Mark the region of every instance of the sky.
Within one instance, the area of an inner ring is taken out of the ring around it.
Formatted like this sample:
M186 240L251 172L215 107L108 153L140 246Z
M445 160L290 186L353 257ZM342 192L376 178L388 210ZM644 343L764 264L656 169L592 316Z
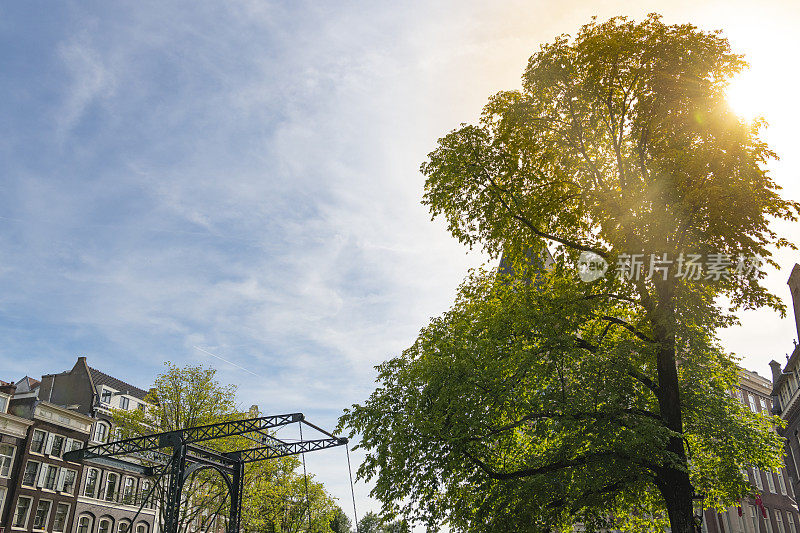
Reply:
M797 2L675 1L316 2L216 1L3 2L0 9L0 380L68 370L81 354L96 368L145 388L168 362L215 366L221 382L237 384L242 407L258 404L263 413L302 412L319 425L332 429L343 409L366 398L374 388L375 366L406 348L429 319L447 310L466 271L488 259L459 245L420 203L423 179L417 169L438 138L463 122L474 122L490 94L517 87L529 55L561 33L573 33L593 16L663 14L667 22L691 22L705 29L721 29L751 62L751 70L736 81L735 104L743 114L762 113L771 124L764 137L782 158L770 166L786 197L800 201L800 164L795 56L799 47L800 6ZM740 356L744 366L768 377L770 359L783 360L797 335L792 312L783 318L768 310L742 313L742 325L720 333L726 348ZM309 470L351 511L345 452L337 448L307 456ZM786 280L800 252L784 251L776 256L783 270L770 270L766 284L789 304ZM364 482L355 484L359 515L378 508ZM782 223L775 228L800 243L799 225Z

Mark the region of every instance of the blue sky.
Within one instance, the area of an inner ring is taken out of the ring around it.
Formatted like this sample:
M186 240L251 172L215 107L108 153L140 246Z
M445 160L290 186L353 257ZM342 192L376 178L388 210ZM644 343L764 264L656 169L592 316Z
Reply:
M798 79L774 64L797 46L798 6L774 1L757 10L742 3L643 2L634 9L622 2L405 2L159 2L7 2L0 6L0 336L0 380L69 369L78 355L86 355L91 365L145 387L165 362L215 365L223 381L238 384L242 405L258 404L269 413L301 411L330 428L343 408L366 397L373 388L374 365L406 348L429 317L445 311L467 269L486 259L459 246L419 203L423 181L417 169L437 138L462 122L474 120L490 93L517 86L527 58L540 44L597 16L663 11L667 19L727 30L735 44L750 54L762 88L761 108L771 123L769 139L784 159L774 167L776 180L798 200L797 111L791 91ZM745 325L722 335L729 349L743 355L746 366L766 375L768 360L790 350L794 321L759 312L744 315ZM309 456L309 466L346 505L349 497L342 454ZM786 270L770 276L770 286L785 297ZM361 483L357 494L362 513L374 506ZM245 367L248 372L207 355L196 346ZM786 252L778 258L789 268L798 258ZM797 240L797 227L786 227L784 233Z

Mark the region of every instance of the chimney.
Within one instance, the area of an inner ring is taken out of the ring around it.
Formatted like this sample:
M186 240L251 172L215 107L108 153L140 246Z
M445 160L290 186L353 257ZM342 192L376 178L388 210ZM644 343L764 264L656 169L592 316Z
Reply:
M781 364L773 359L769 364L771 368L772 374L772 381L774 385L778 380L781 375Z
M793 302L796 326L799 339L800 337L800 264L795 264L788 281Z

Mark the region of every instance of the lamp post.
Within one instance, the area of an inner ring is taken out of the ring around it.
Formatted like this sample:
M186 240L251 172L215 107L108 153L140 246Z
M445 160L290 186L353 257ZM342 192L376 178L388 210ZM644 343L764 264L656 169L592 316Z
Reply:
M704 514L703 502L705 498L704 494L693 491L692 499L693 511L694 519L697 533L701 533L702 531L703 518Z

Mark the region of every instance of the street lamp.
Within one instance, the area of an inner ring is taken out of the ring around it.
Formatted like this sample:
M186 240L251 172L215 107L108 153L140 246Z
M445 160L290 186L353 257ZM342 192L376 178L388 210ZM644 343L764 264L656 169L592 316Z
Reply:
M703 506L703 502L706 496L693 490L692 501L693 508L693 512L695 523L697 533L701 533L702 529L703 518L704 512Z

